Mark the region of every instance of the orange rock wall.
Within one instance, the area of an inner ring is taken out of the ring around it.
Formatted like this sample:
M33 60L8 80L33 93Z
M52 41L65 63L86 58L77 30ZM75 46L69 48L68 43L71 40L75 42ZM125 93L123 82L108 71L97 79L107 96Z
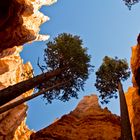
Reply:
M5 49L8 48L12 48L13 46L17 46L22 45L30 41L37 40L47 40L49 36L47 35L40 35L38 34L40 30L39 27L41 24L48 20L49 20L49 18L41 13L39 10L42 5L49 5L56 1L57 0L3 0L5 1L0 1L1 9L3 9L4 10L0 10L0 52Z
M46 40L50 37L47 35L40 35L39 33L40 29L40 25L46 21L50 18L42 14L39 10L40 9L42 5L49 5L57 1L55 0L1 0L0 3L0 89L2 89L15 84L25 79L29 78L27 73L31 73L30 72L32 68L30 63L23 64L23 62L19 54L22 50L22 45L28 42L33 41L39 41ZM0 115L0 140L21 140L25 139L25 140L29 139L30 134L32 133L25 124L26 112L28 108L26 104L23 104L7 112ZM31 91L24 93L24 95L17 98L22 98L31 94L32 94L32 90Z
M0 89L6 88L7 86L12 85L13 85L28 78L27 76L23 76L24 74L29 72L33 69L32 68L30 63L23 64L22 59L21 59L19 54L22 49L22 48L20 45L19 47L15 47L8 49L4 50L0 55L0 65L1 69L0 78ZM0 115L0 140L5 140L3 139L9 140L13 140L11 139L18 140L21 136L25 135L26 138L26 134L23 133L23 128L25 128L24 130L25 132L28 131L28 133L32 133L31 132L26 126L24 122L26 115L27 107L28 109L27 105L23 104L15 108ZM17 98L22 98L28 95L32 94L32 90L28 92L27 92L23 95ZM17 133L20 131L22 133ZM16 98L15 100L17 100ZM29 139L29 136L28 137Z
M133 140L139 140L140 138L140 96L138 92L139 92L139 87L140 89L138 81L140 77L139 72L138 74L138 69L140 66L140 46L139 44L133 47L132 48L131 66L133 76L132 79L133 87L129 87L129 88L126 94L126 98L128 107L130 120L132 129L133 136Z
M118 140L120 137L120 131L121 133L120 126L120 119L118 116L111 114L111 113L107 108L103 109L102 110L98 103L98 99L96 95L92 95L90 96L85 96L83 100L81 100L75 110L71 112L67 115L62 116L59 120L56 121L51 125L31 135L31 140L79 140Z
M57 1L55 0L1 0L0 3L0 89L6 88L7 86L12 85L23 80L23 79L27 78L24 73L32 69L30 63L24 64L21 59L19 53L22 49L21 45L28 42L35 40L44 40L48 39L49 35L42 35L38 34L40 29L39 28L40 25L50 19L39 12L39 8L43 5L49 5ZM37 133L35 137L39 137L37 135L45 132L48 137L53 138L58 137L64 139L68 138L72 139L73 135L76 138L85 140L89 138L103 138L109 140L106 130L110 130L112 129L117 133L112 135L112 139L118 138L120 134L119 120L118 117L114 116L107 110L102 110L96 103L94 110L90 107L92 100L84 99L80 105L72 112L70 114L66 115L57 121L46 129ZM133 86L128 89L126 96L132 128L133 136L133 140L139 140L140 138L140 103L140 97L138 93L140 87L139 82L139 77L138 70L140 66L140 45L138 45L133 47L132 49L131 66L133 74L132 83L133 81ZM18 107L11 110L1 115L0 116L0 140L4 139L8 140L15 139L13 140L25 139L29 139L29 135L33 132L28 129L25 123L26 112L28 107L24 103ZM22 96L26 96L32 93L32 91L29 91ZM102 126L98 126L98 130L96 126L98 122ZM61 135L63 132L67 133L67 136ZM115 121L115 128L111 120ZM95 131L88 132L88 129L91 129ZM50 133L52 128L56 130ZM59 129L63 130L59 134ZM86 100L86 106L84 106ZM82 128L79 133L79 129ZM90 98L89 96L85 98Z

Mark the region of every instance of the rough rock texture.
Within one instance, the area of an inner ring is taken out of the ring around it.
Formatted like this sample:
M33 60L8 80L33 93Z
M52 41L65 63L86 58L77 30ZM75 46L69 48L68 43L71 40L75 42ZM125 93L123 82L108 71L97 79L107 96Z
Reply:
M49 5L57 1L55 0L1 0L0 3L0 89L2 89L19 82L32 76L31 70L32 68L30 64L30 63L23 64L21 59L19 55L19 53L22 49L21 45L30 41L37 40L47 40L49 36L47 35L42 35L38 34L40 29L39 28L40 25L49 19L48 17L42 14L39 10L42 5ZM27 140L32 132L28 128L25 123L26 112L28 107L24 104L21 105L7 112L0 115L0 140L13 140L11 139L18 140ZM23 98L23 96L27 96L31 94L32 90L31 91L24 93L24 95L17 98Z
M130 121L131 123L133 136L133 140L140 140L140 96L139 92L140 86L140 46L139 44L133 47L132 48L131 66L131 67L133 75L132 79L133 87L130 87L128 90L126 94L126 98L129 112Z
M81 100L75 110L71 112L67 115L62 116L62 118L56 121L51 125L31 135L31 140L118 140L120 137L120 119L118 116L111 114L111 113L107 108L103 109L102 110L98 103L98 99L96 95L92 95L90 96L85 96L83 100Z
M0 89L6 88L7 86L12 85L21 81L25 79L30 78L25 74L30 72L32 68L30 64L30 63L23 64L22 60L19 55L19 53L22 49L22 47L14 47L3 51L0 55ZM25 132L30 133L32 132L27 128L24 122L25 116L26 118L27 105L23 104L7 112L0 115L0 140L5 140L3 139L10 140L14 137L15 140L19 140L20 137L24 135L27 137L25 133ZM32 89L31 91L25 93L22 96L18 97L18 99L31 94L32 93ZM20 130L20 134L19 132ZM29 136L28 137L29 139Z
M55 0L3 0L5 1L0 1L0 52L5 49L8 48L15 46L23 45L23 44L33 40L47 40L49 36L47 35L40 35L38 34L39 30L39 26L46 21L50 19L49 18L41 13L40 11L39 13L39 8L43 5L49 5L57 1Z

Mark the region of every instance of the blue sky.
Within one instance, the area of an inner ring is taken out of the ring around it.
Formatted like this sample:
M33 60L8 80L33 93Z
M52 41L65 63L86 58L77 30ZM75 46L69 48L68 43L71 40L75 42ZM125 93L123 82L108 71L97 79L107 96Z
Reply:
M133 6L131 11L125 6L122 0L108 0L104 1L86 0L80 1L82 0L58 0L58 2L48 7L44 6L40 9L44 14L50 17L50 21L47 22L42 25L40 33L43 34L48 34L51 36L50 41L59 34L64 32L69 33L80 36L83 41L83 45L88 48L88 52L92 57L91 63L95 66L95 71L97 70L101 63L104 56L107 55L112 57L117 56L120 58L126 58L130 63L131 51L131 46L133 46L137 43L136 38L140 31L140 11L139 4ZM84 95L89 95L93 93L99 94L94 87L95 77L94 72L90 77L85 86L85 91L79 93L79 99L71 99L69 102L65 103L59 101L55 101L49 105L45 105L45 101L44 101L39 97L33 100L28 102L29 107L28 112L27 123L30 129L38 130L49 125L57 118L59 118L64 114L68 113L75 108L78 103ZM41 72L37 66L37 61L38 57L43 60L43 51L46 46L46 42L36 42L24 45L24 48L20 56L24 59L24 62L30 61L33 67L35 74L39 74ZM118 100L113 100L106 106L114 113L119 115L119 104ZM131 86L131 78L126 82L125 81L124 86L125 92L129 86Z

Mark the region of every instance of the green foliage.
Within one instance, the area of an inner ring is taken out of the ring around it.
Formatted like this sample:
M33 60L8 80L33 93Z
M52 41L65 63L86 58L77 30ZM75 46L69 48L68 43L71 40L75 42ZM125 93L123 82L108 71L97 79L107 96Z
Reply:
M87 53L87 48L83 48L82 45L82 41L79 36L74 36L70 34L65 33L58 35L58 37L54 38L54 40L47 43L47 47L44 51L44 58L45 66L41 66L41 70L53 71L57 69L61 69L63 70L61 74L60 75L55 77L49 81L46 81L46 83L42 83L39 87L39 89L46 88L60 82L65 81L70 81L64 85L54 89L44 94L44 98L48 100L48 102L50 102L54 99L58 99L62 101L67 101L72 97L73 97L77 98L78 96L77 92L81 89L83 90L84 85L86 80L87 80L89 75L89 70L93 67L89 64L90 60L90 56Z
M118 82L122 80L122 81L127 80L130 75L130 73L127 61L124 59L118 59L117 57L113 58L111 58L107 56L105 56L102 64L96 73L96 81L95 86L100 93L100 96L99 96L103 101L100 103L108 103L110 98L114 98L113 97L117 98L117 94L116 94L118 87Z
M129 9L130 11L132 6L133 5L139 2L140 0L122 0L126 3L125 4Z

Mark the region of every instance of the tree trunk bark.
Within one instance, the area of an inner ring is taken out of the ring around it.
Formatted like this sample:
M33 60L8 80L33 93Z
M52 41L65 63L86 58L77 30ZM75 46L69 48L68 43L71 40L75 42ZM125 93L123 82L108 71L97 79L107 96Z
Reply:
M46 92L51 90L62 85L67 83L68 81L64 82L62 82L57 84L53 86L48 88L36 93L24 98L9 104L2 107L0 107L0 114L1 114L19 105L34 98L43 94Z
M0 90L0 106L1 106L5 104L15 98L19 96L25 92L30 90L31 89L35 87L41 83L45 81L49 80L55 76L59 75L64 69L57 69L57 70L50 72L44 73L29 79L16 84L12 86L10 86L2 90Z
M129 117L128 110L125 97L123 89L121 82L118 82L118 88L120 100L120 109L121 123L121 140L132 140L132 135L130 122Z

